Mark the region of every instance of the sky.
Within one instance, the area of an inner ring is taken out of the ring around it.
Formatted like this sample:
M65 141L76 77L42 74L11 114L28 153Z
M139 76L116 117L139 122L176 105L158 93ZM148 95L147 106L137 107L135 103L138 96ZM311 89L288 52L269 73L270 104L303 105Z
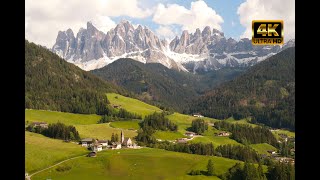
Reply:
M230 37L238 40L242 38L247 38L251 39L251 24L252 20L263 19L278 19L284 21L284 38L285 42L295 37L295 0L190 0L80 0L44 0L26 0L25 10L25 35L27 40L51 48L55 43L58 32L67 30L69 28L73 30L75 37L80 28L86 28L87 21L91 21L95 27L105 33L116 26L122 19L128 20L135 26L140 24L149 28L161 38L171 40L176 36L181 36L182 30L188 30L189 33L194 33L197 27L202 31L206 25L224 32L226 38Z

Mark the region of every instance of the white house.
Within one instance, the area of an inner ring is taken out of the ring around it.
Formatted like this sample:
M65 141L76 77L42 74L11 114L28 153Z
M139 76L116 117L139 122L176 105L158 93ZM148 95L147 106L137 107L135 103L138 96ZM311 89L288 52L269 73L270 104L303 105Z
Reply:
M121 143L117 142L118 143L113 142L112 145L112 149L121 149Z
M86 139L82 139L80 142L81 146L87 147L91 145L93 140L92 138L84 138Z
M102 151L102 145L99 145L97 144L93 146L92 149L95 153L96 152L99 151L97 152Z
M204 117L204 116L198 113L193 114L194 117L201 117L199 118L203 117Z
M103 147L107 147L108 145L108 141L106 140L98 140L98 144L99 144Z
M194 132L187 132L186 131L185 136L193 137L195 134Z

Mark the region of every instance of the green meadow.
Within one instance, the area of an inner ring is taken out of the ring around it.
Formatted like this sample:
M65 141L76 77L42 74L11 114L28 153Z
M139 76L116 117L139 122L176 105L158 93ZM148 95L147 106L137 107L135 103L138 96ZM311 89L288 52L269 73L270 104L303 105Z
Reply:
M143 102L136 99L131 98L127 97L114 93L107 93L108 100L109 100L111 104L116 105L121 105L120 107L125 109L130 112L139 114L140 115L145 116L151 114L155 112L162 112L162 110L157 107L153 106Z
M163 131L156 131L154 134L154 135L156 139L167 140L176 140L176 139L185 137L187 137L183 135L179 132Z
M250 146L254 149L260 154L264 154L268 155L270 154L266 151L271 150L277 151L276 150L278 149L273 146L269 144L265 143L260 143L262 144L251 144Z
M127 129L131 129L138 130L140 127L138 123L141 121L137 120L132 120L130 121L120 121L112 122L110 123L110 127L116 128Z
M286 130L279 129L275 131L272 131L272 132L277 139L281 139L280 138L279 134L285 134L289 137L295 137L295 132L293 132Z
M32 110L26 109L25 112L25 122L40 122L38 121L50 123L55 123L59 121L67 125L80 125L95 124L100 120L101 116L93 114L91 115L81 114L77 114L61 112L52 111L40 110Z
M236 120L232 117L229 118L224 121L231 123L244 124L245 124L249 125L253 127L259 126L258 125L250 123L250 118L247 119L247 118L239 120Z
M176 112L172 114L167 116L166 117L170 120L178 125L178 131L182 133L183 134L185 133L187 128L191 127L192 121L196 119L198 119L198 117L196 117L189 115L181 114ZM203 119L207 122L215 122L220 120L210 118L205 117L201 119Z
M81 125L77 125L75 126L78 131L81 138L89 138L106 139L110 140L113 132L115 134L117 133L119 136L120 138L121 130L122 129L114 128L110 127L108 123L102 123L104 124L99 124ZM125 136L126 137L130 137L132 140L137 134L137 132L132 130L125 130L124 128L123 132Z
M60 140L45 137L44 135L29 132L25 131L25 167L26 171L30 174L38 170L40 170L66 159L80 155L88 153L87 149L77 144L73 143L67 143Z
M144 149L116 150L110 150L99 152L95 158L81 157L64 163L58 166L65 167L70 167L72 168L63 172L58 172L55 167L51 168L32 177L33 180L54 179L66 180L75 179L182 179L220 179L217 177L208 177L203 175L199 176L191 176L186 174L193 170L197 170L206 171L206 166L209 159L213 160L216 174L220 175L224 173L237 162L241 162L240 161L228 159L220 157L213 157L190 154L166 151L160 149L142 148Z

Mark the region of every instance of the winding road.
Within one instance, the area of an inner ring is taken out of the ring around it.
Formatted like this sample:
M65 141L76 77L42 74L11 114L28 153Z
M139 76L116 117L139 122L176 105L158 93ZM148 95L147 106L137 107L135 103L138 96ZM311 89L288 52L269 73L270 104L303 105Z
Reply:
M62 161L58 163L53 165L46 168L33 173L33 174L30 175L26 177L27 180L31 180L31 177L34 175L46 170L58 165L70 160L75 159L77 158L87 156L85 155L81 155L79 156L73 157Z

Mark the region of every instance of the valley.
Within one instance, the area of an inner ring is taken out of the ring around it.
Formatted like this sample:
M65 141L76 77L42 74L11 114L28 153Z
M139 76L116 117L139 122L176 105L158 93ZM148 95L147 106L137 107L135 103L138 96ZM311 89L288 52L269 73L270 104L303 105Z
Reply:
M242 162L235 160L214 156L206 156L168 151L154 148L143 147L142 149L131 149L105 150L98 152L96 158L82 157L68 161L32 176L32 179L57 178L60 179L84 179L88 176L97 179L127 177L128 179L137 178L147 179L151 177L158 179L205 179L209 177L203 175L194 177L186 174L192 169L196 168L205 171L205 164L208 159L213 159L215 164L217 179L237 162ZM113 132L119 134L122 130L127 138L128 136L135 141L136 131L139 127L139 120L114 121L116 122L98 124L98 120L102 117L94 114L89 115L40 110L26 110L26 116L25 123L29 124L36 121L51 123L61 122L67 124L73 124L76 128L80 135L81 139L85 138L110 139ZM31 132L26 132L26 171L30 174L36 171L43 169L60 161L79 155L84 155L90 152L75 142L64 142L61 140L48 138L42 135ZM178 125L178 132L160 131L155 132L155 137L163 141L167 140L173 142L180 138L187 137L184 134L191 125L192 121L199 118L175 112L165 116ZM107 93L110 104L119 105L131 112L135 112L142 115L147 115L161 110L156 107L134 99L113 93ZM212 143L214 147L231 144L245 146L228 137L224 137L216 136L220 131L215 128L210 126L200 137L195 137L187 143ZM268 150L276 150L278 149L266 143L262 144L255 144L249 145L260 154L269 155ZM226 120L231 123L250 124L247 120L236 121L232 119ZM203 117L206 122L213 123L221 121L221 120ZM69 167L64 171L57 171L57 167ZM147 167L150 171L142 171Z
M226 43L223 33L216 31L214 35L207 36L217 44L202 44L214 57L223 59L224 66L214 63L217 59L210 58L199 64L188 61L181 64L173 60L164 65L160 57L157 62L138 62L129 56L111 62L106 66L89 71L85 71L75 65L72 59L64 60L60 57L72 56L77 51L64 52L59 50L64 42L64 32L59 33L61 44L55 46L56 53L26 40L25 107L26 147L25 170L29 175L39 171L31 179L112 179L117 178L142 179L226 179L237 176L236 172L243 174L260 174L261 178L281 175L285 177L294 175L295 141L295 66L295 47L287 47L281 50L277 47L270 51L278 53L263 52L260 57L267 55L273 55L263 61L259 58L242 65L235 59L224 59L231 55L220 56L227 51L239 59L246 59L248 54L235 54L230 51L245 51L247 40L241 40L231 47L225 47L225 43L235 44L230 40ZM176 38L170 46L175 53L198 51L191 46L183 46L180 42L206 38L198 36L200 29L195 35L184 32L182 38ZM87 42L99 42L104 35L89 23L87 28L80 31ZM99 41L90 41L90 33L101 34ZM143 54L148 61L155 58L153 53ZM87 61L96 56L93 51L86 54ZM130 24L123 22L114 32L126 26L130 29ZM150 32L147 28L133 28L133 31ZM111 32L110 36L121 41L120 35ZM213 162L213 173L209 173L209 165ZM279 167L288 169L286 171L276 172ZM144 47L145 52L151 51L153 47ZM217 46L224 46L222 52L218 52ZM114 49L110 53L115 55L120 52ZM67 30L72 40L72 31ZM256 52L265 51L258 48ZM210 32L208 28L204 32Z

